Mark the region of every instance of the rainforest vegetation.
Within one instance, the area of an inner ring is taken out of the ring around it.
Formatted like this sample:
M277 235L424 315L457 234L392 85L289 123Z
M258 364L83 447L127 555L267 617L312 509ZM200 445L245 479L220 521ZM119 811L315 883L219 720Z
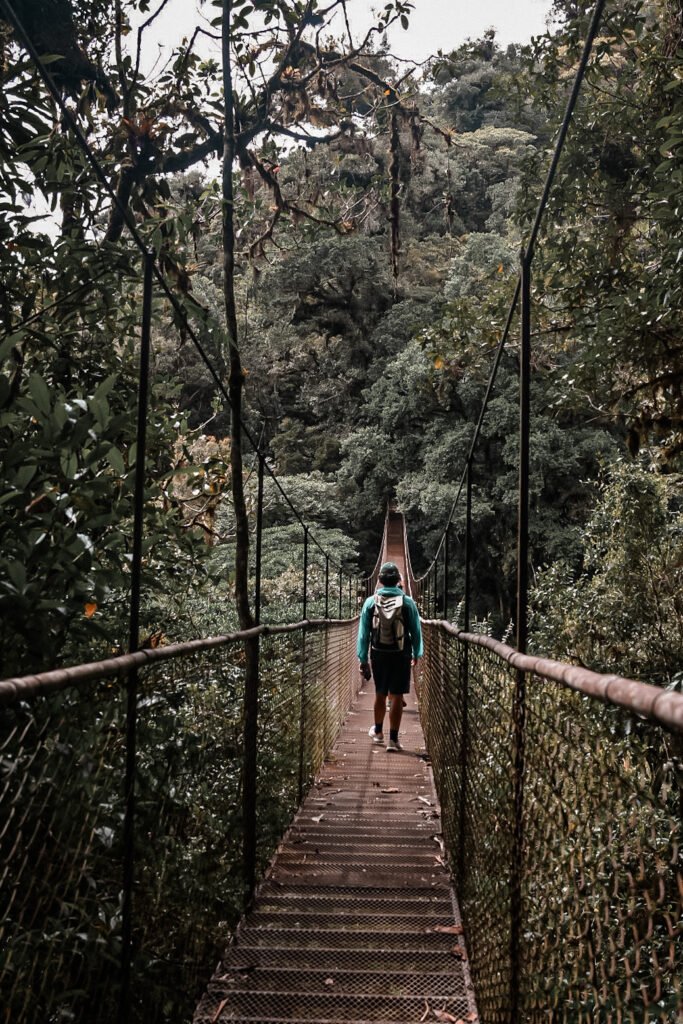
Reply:
M232 138L227 137L219 43L222 5L206 5L207 22L160 66L145 71L145 39L155 13L146 0L122 2L21 0L13 5L99 164L89 162L10 25L1 20L3 98L0 107L1 182L0 427L2 434L0 645L5 675L124 649L126 635L142 260L124 223L128 219L155 253L177 305L155 291L141 638L186 639L235 627L235 538L244 527L253 535L256 481L253 439L322 547L359 575L374 564L387 500L396 498L408 519L415 570L426 568L450 511L518 273L519 253L531 223L587 27L586 5L557 0L550 32L526 45L500 46L493 31L419 67L392 59L383 30L393 20L408 22L410 3L389 3L365 39L326 38L314 4L232 3ZM597 40L537 249L533 283L532 563L536 646L561 657L672 683L682 655L680 475L683 464L682 203L683 112L680 5L668 0L610 4ZM482 628L502 635L513 616L515 581L517 354L513 325L474 461L474 610ZM297 618L301 590L303 533L279 489L267 477L263 595L267 620ZM246 431L236 463L226 403L192 336L241 404ZM227 152L233 169L230 238L233 306L225 303L226 229L220 162ZM455 563L462 554L462 512L454 518ZM455 569L450 602L456 615L463 580ZM321 611L319 556L314 563L314 609ZM239 473L245 517L231 497Z
M144 249L154 253L151 384L147 434L140 647L228 633L252 625L259 451L266 457L261 618L273 624L301 619L306 536L308 617L325 614L326 551L350 578L368 574L376 560L387 503L395 500L407 518L415 574L427 570L453 507L552 152L586 36L591 4L555 0L547 33L527 43L502 46L493 30L416 64L392 57L386 30L409 27L413 3L389 0L364 38L344 19L345 0L206 0L195 31L155 61L151 36L168 0L0 0L0 678L99 659L128 650ZM683 17L680 0L613 0L605 8L532 264L531 647L548 656L680 689L683 677ZM129 720L138 714L135 959L135 1020L186 1020L244 904L245 786L256 787L257 868L263 869L324 754L321 735L306 739L302 660L327 743L338 709L315 674L321 635L293 635L208 652L185 673L168 660L146 672ZM114 1020L121 961L126 695L122 679L104 679L7 708L8 740L0 760L7 915L0 926L9 990L7 1020ZM518 320L514 317L473 460L472 610L475 630L508 637L515 610L519 391ZM665 809L654 825L658 880L680 805L680 747L653 744L623 715L598 722L616 743L613 770L625 776L622 820L603 822L605 836L637 836L640 801ZM449 613L462 617L464 506L453 512ZM249 779L247 699L261 657L258 764ZM534 794L542 807L565 762L548 754L550 784ZM612 790L608 769L585 779L599 797ZM628 777L637 739L644 748L637 792ZM545 909L549 862L539 866L535 899ZM511 727L496 696L501 748ZM552 692L558 723L569 704ZM37 70L37 57L51 74L52 93ZM510 772L495 757L505 795ZM580 706L592 736L594 708ZM627 881L643 874L634 854Z

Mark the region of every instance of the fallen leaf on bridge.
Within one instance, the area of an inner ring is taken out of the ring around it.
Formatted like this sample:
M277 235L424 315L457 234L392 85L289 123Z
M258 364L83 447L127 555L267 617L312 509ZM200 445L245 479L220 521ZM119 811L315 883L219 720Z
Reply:
M446 933L447 934L461 935L465 932L462 925L436 925L433 930L436 932Z
M417 799L428 806L431 807L433 806L432 802L426 798L418 795Z
M229 1001L229 997L221 1002L218 1007L215 1014L211 1019L211 1024L216 1024L224 1008Z
M318 816L312 816L311 821L318 823L323 820L324 815L322 814Z
M437 1009L432 1011L437 1020L443 1021L454 1022L454 1024L464 1024L462 1018L458 1018L455 1016L444 1010L439 1010Z
M462 960L465 961L468 959L466 951L463 947L459 945L455 945L451 951L453 955Z
M389 793L399 793L401 789L394 787L389 787L387 788L383 788L379 791L386 794Z

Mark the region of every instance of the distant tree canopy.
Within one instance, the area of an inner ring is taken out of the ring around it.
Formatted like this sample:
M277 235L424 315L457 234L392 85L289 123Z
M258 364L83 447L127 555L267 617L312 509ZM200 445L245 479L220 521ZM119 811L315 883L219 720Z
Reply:
M235 158L235 290L248 426L344 557L373 565L386 501L397 496L410 522L416 568L426 566L450 510L517 274L518 255L533 215L586 30L584 6L557 1L555 29L529 45L500 48L493 33L435 57L422 77L390 56L381 38L388 21L406 18L410 4L388 6L365 41L320 32L318 4L233 3ZM219 62L200 53L199 38L220 25L200 25L156 74L142 73L148 4L24 3L15 4L39 52L58 57L50 66L122 206L109 202L8 25L0 22L3 41L0 188L3 192L0 410L4 444L0 589L5 649L20 648L16 664L27 664L41 622L52 639L36 658L65 656L100 637L109 647L121 635L120 611L127 588L140 260L123 229L125 209L154 251L201 341L223 374L227 357L222 289L220 188L206 162L222 152L224 107ZM680 10L666 0L609 6L595 46L534 262L532 563L582 578L590 560L585 531L608 497L597 481L615 459L633 459L633 473L667 475L667 500L674 503L683 450L681 254L683 125ZM155 313L154 407L150 440L150 520L146 627L179 636L201 629L203 594L231 588L232 528L226 501L229 471L195 455L229 434L227 414L179 316L159 301ZM504 630L513 609L517 354L512 340L503 360L474 466L476 616ZM301 544L278 517L273 580L288 560L292 588L300 582ZM213 546L187 509L204 494L218 518ZM304 482L309 474L325 498L325 509L311 501ZM42 207L51 208L59 225L50 235L41 226ZM454 524L457 565L462 523L459 511ZM455 575L453 606L463 581Z

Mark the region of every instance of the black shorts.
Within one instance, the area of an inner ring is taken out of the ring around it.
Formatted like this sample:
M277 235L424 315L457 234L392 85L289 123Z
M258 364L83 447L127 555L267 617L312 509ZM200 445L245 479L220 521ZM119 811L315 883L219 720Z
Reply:
M379 651L371 650L370 657L373 677L377 694L406 694L410 691L411 657L400 651Z

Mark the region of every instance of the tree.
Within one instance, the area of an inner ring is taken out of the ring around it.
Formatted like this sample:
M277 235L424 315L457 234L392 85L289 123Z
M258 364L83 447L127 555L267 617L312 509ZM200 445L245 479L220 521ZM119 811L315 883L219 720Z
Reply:
M677 122L675 101L680 75L681 14L665 1L637 5L619 4L606 11L547 212L547 223L553 227L544 233L535 263L542 319L556 330L562 370L574 382L566 400L587 398L594 411L620 428L633 455L647 447L664 472L678 468L682 449L682 369L680 284L681 219L672 212L680 207L680 147L674 126ZM557 122L578 57L586 20L577 5L556 4L558 12L568 7L560 32L535 41L534 70L543 69L528 84L539 102ZM531 168L522 190L525 219L531 216L536 200Z
M593 509L585 530L581 566L562 556L540 575L533 594L533 635L535 648L561 660L575 662L602 671L665 685L679 681L683 652L683 537L680 524L680 482L677 477L656 475L643 461L615 463L604 475Z

